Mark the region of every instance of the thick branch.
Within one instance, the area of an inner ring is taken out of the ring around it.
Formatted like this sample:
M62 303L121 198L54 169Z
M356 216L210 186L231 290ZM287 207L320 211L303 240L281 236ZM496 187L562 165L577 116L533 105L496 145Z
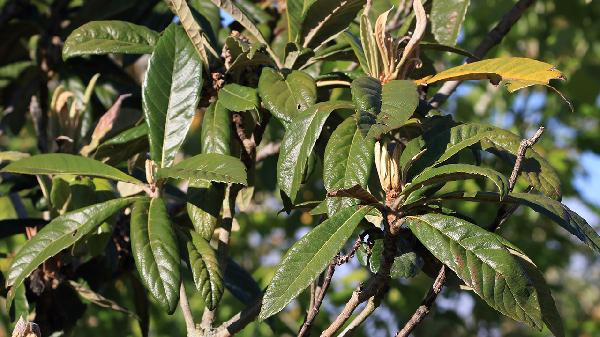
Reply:
M216 330L215 337L229 337L235 334L240 331L255 319L259 315L262 304L262 296L254 303L250 305L240 312L225 322Z
M536 0L519 0L502 18L498 23L486 36L482 42L478 45L473 53L473 55L480 59L484 57L493 47L499 44L504 37L510 30L515 23L519 20L522 15ZM431 100L429 103L431 109L438 109L456 89L460 85L461 81L449 81L444 83L444 84ZM470 57L467 61L467 64L477 60Z
M339 337L351 336L356 330L375 310L381 304L382 296L375 295L368 299L366 306L364 308L338 336Z

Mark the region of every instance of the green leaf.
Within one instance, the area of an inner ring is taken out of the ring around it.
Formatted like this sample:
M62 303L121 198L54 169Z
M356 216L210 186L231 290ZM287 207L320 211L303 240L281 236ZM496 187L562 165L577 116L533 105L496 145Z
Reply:
M473 165L463 164L450 164L438 167L430 167L417 176L408 184L405 187L401 194L408 195L412 192L420 189L425 186L448 182L449 181L463 180L481 177L488 178L497 186L500 193L500 200L504 198L508 193L509 184L507 178L500 173L492 169Z
M12 287L7 298L8 306L15 294L15 289L21 285L26 277L45 261L70 246L95 229L113 214L119 211L136 200L137 198L125 198L120 199L116 199L79 209L57 217L45 226L18 251L12 262L7 275L6 285Z
M219 104L222 104L226 108L232 111L239 112L249 110L258 109L259 103L257 92L255 88L248 87L233 83L226 85L220 89L218 94L219 98Z
M467 50L450 45L439 43L423 41L419 41L419 47L423 50L435 50L449 52L464 56L476 60L480 59Z
M247 184L246 171L245 165L237 158L231 156L211 153L209 154L200 154L186 159L172 167L159 169L157 173L157 178L171 178L188 180L192 184L196 184L205 181L211 181L229 183L235 183L245 185Z
M303 41L303 47L316 49L326 42L333 38L338 34L349 27L354 20L356 16L366 3L366 0L330 0L328 1L312 1L312 3L306 12L302 25L301 33Z
M290 73L285 77L282 74L271 68L263 68L258 85L258 92L266 108L286 126L291 122L294 117L316 103L316 85L314 79L309 75L304 72L295 70Z
M140 181L122 172L117 169L98 161L84 157L75 155L59 153L54 153L50 154L42 154L29 157L11 163L2 169L0 172L6 172L35 175L52 175L65 174L100 177L137 184L144 184Z
M281 145L277 168L277 178L280 188L294 201L303 178L307 162L323 126L332 111L337 109L354 108L350 102L340 101L331 101L327 102L317 103L294 117L289 128L285 134Z
M209 240L213 237L213 233L217 226L223 200L225 196L225 190L224 185L207 182L203 182L193 187L189 187L187 193L187 212L196 232L201 235L204 239Z
M377 121L377 116L381 112L382 104L382 86L380 81L374 78L367 76L363 76L352 81L351 88L352 97L356 111L356 117L358 128L365 137L370 129Z
M16 288L14 294L15 294L13 304L10 308L9 313L12 322L15 323L22 317L23 319L27 319L29 315L30 309L29 303L27 299L26 292L26 284L22 284ZM7 305L11 305L8 302Z
M231 129L231 119L230 112L221 104L218 102L211 103L204 114L201 130L201 153L215 153L229 155L230 153Z
M465 17L466 12L470 2L470 0L433 0L430 16L432 27L432 31L436 40L440 43L453 46L456 42L459 32Z
M146 122L149 128L150 155L159 167L167 167L171 165L176 153L183 142L195 113L200 97L200 93L202 86L202 63L191 42L182 27L172 24L163 32L149 61L148 68L142 87L142 104Z
M441 81L458 80L462 81L467 80L474 80L489 79L492 84L498 84L505 80L508 91L511 92L533 85L548 85L550 80L555 79L564 79L564 75L552 65L547 63L527 58L513 57L490 59L474 62L448 69L435 75L431 75L415 81L417 85L427 85Z
M262 289L254 279L251 274L234 261L232 259L228 259L224 277L224 283L227 290L244 304L248 305L258 298L262 295Z
M410 216L406 218L409 227L413 233L433 255L455 272L460 279L492 307L507 316L540 329L543 327L538 291L528 277L527 272L503 244L505 240L497 235L489 232L476 225L454 217L438 214L427 214L419 216Z
M374 31L368 16L364 14L360 16L360 39L362 47L364 51L368 67L368 72L365 73L370 76L376 78L380 77L380 71L383 67L382 60L380 57L379 49L377 45Z
M549 287L546 282L542 273L528 256L527 256L519 249L506 240L505 240L504 244L526 273L528 279L531 280L538 294L538 298L543 321L555 337L565 337L564 331L563 322L557 309Z
M366 58L365 52L361 44L360 39L348 31L344 31L341 36L341 40L347 42L351 47L355 55L359 62L364 73L369 74L369 65Z
M158 33L146 27L123 21L93 21L85 24L74 30L66 39L62 52L62 56L64 60L73 57L83 55L115 53L132 54L151 54L159 38Z
M377 117L376 124L371 127L368 133L368 137L374 137L378 138L383 134L403 126L410 118L417 107L419 99L416 85L412 81L406 80L393 80L383 85L381 95L381 112Z
M593 250L600 254L600 237L592 227L580 216L571 210L565 205L551 198L541 195L526 193L511 193L501 202L512 204L521 204L530 207L535 211L546 216L574 235L589 246ZM489 192L480 192L474 193L458 192L441 195L439 199L455 199L478 202L498 202L499 199L497 194Z
M299 43L299 34L302 27L302 22L303 22L305 13L304 10L307 3L313 0L286 0L285 4L287 20L288 32L288 41L293 42Z
M313 281L317 278L350 237L359 223L373 207L365 207L358 209L354 207L348 207L339 212L316 227L293 245L287 252L280 263L274 276L265 293L259 318L263 320L275 314L281 310Z
M194 282L203 299L206 306L209 310L214 310L219 302L224 290L222 273L219 267L219 263L215 252L207 240L203 238L194 231L187 231L186 247L188 255L190 268L192 271Z
M159 304L170 314L174 312L178 304L180 283L180 271L179 267L180 259L176 238L172 228L164 201L160 198L145 198L134 203L131 218L131 227L130 231L131 241L131 247L135 263L142 282Z
M323 162L323 180L326 190L330 192L341 189L346 189L358 185L366 189L367 182L373 163L374 140L364 138L358 129L354 118L350 117L338 126L329 139L325 151ZM328 213L330 216L336 213L343 208L356 204L356 199L348 198L327 198Z

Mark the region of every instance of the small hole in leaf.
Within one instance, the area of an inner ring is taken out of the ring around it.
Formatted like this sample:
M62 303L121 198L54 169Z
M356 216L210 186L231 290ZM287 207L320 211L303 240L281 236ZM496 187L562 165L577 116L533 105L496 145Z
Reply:
M297 109L300 110L301 109L301 105L299 104L297 104Z

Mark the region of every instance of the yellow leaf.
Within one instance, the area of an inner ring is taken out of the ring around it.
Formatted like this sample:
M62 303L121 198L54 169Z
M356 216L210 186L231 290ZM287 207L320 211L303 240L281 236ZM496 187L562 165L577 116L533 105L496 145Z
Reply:
M492 83L496 85L503 81L505 82L509 93L535 84L548 85L550 80L555 79L565 79L564 75L558 70L553 65L532 59L515 57L509 58L495 58L471 63L448 69L435 75L431 75L415 81L417 85L426 85L440 81L459 80L475 80L488 79Z

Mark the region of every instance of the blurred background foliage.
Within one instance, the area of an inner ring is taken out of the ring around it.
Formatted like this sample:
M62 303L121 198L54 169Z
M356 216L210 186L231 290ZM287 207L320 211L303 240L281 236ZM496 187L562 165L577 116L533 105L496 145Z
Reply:
M539 0L530 8L497 48L486 57L521 56L538 59L553 64L567 75L567 81L554 84L572 103L574 111L556 94L542 87L526 89L512 95L501 89L485 83L464 83L440 110L460 121L486 121L528 137L542 124L547 129L537 148L560 173L566 203L599 231L600 201L600 82L600 0ZM156 0L0 0L0 150L32 153L65 150L62 144L42 141L47 121L38 111L48 111L55 90L60 86L73 92L77 99L83 99L86 86L96 73L100 74L89 103L82 112L77 139L86 139L99 118L121 94L133 94L122 104L126 116L119 130L134 126L140 119L141 95L140 88L147 57L97 56L61 61L61 44L72 30L88 21L113 19L130 21L160 31L175 19L163 2ZM502 229L502 234L525 251L545 273L565 323L567 336L600 337L600 259L532 211L520 209ZM255 199L250 204L238 199L241 212L236 216L231 254L236 263L251 274L261 288L266 286L282 253L319 220L305 211L277 214L283 205L275 186L275 157L262 162L256 181ZM43 320L56 331L64 330L73 336L142 336L140 325L127 314L105 309L79 298L70 287L58 287L35 294L28 290L24 295L33 305L14 306ZM179 310L172 316L166 315L144 296L134 275L130 254L115 265L115 252L108 250L88 260L76 270L94 291L137 313L141 321L150 314L149 336L184 336L185 326ZM450 285L445 289L434 310L413 335L418 336L549 336L549 331L537 332L500 315L475 296ZM411 316L432 280L422 273L411 280L396 280L381 309L369 318L357 335L374 337L391 335ZM42 218L45 207L36 181L2 177L0 185L0 220L23 218ZM471 51L515 1L502 0L472 1L457 45ZM358 284L367 278L369 271L355 260L336 271L333 286L315 323L315 331L324 329ZM280 34L286 17L279 14L283 1L236 0L237 4L255 20L276 51L283 52L287 34ZM253 322L239 336L282 336L298 329L304 316L296 300L277 318L265 323ZM233 30L243 29L205 0L190 0L190 4L208 21L220 46ZM0 271L5 272L13 252L24 242L25 236L2 222L0 245ZM463 58L443 52L428 50L424 55L424 74L461 64ZM304 200L321 200L324 194L318 162L311 178L302 191ZM218 321L226 320L243 308L244 303L227 291L220 306ZM325 62L307 69L315 76L329 71L354 69L352 62ZM201 109L184 146L186 153L197 153L199 148L199 130L202 113ZM494 214L484 205L466 203L458 206L477 216L477 221L490 221ZM12 313L5 312L4 298L0 297L0 337L10 335ZM377 0L371 12L375 16L400 1ZM263 143L283 131L271 122ZM198 316L204 305L197 295L190 300L194 311ZM340 88L332 94L342 97L349 94ZM5 296L4 281L0 280L0 295ZM298 301L309 301L305 293Z

